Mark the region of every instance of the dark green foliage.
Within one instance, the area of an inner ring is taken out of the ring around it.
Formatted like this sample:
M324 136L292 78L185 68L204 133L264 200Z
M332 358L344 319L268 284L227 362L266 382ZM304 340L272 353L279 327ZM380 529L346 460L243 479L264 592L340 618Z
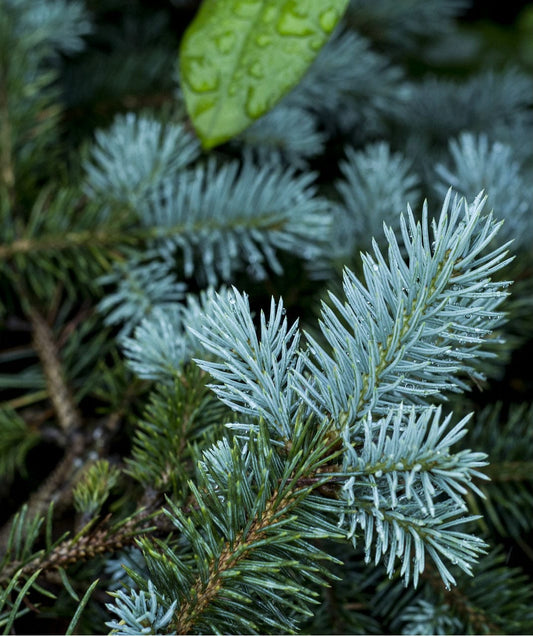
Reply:
M500 535L518 538L533 529L533 495L532 491L533 473L533 407L529 404L512 404L505 412L502 404L498 403L481 411L476 416L468 437L468 443L475 447L481 443L490 450L491 465L485 471L491 480L481 487L483 498L477 502L485 523L490 526Z
M13 409L5 409L0 414L0 424L2 431L2 436L0 439L0 475L5 479L12 480L16 472L19 471L23 474L27 475L25 460L27 454L39 441L40 436L37 430L31 430L23 419Z
M160 385L150 396L146 411L133 440L132 458L128 462L127 472L147 488L154 488L159 492L168 492L180 500L184 500L195 464L198 459L198 447L207 444L206 437L214 439L220 432L220 427L229 415L224 407L212 394L205 385L205 376L196 366L188 366L181 374L176 376L173 383Z

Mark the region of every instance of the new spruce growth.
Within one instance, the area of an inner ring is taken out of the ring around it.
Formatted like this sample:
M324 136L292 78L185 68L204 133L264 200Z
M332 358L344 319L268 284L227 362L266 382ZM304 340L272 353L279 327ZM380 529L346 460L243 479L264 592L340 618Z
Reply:
M0 0L0 327L5 337L0 354L0 496L0 626L4 633L218 634L263 633L526 633L533 630L530 538L533 527L533 411L526 388L531 379L515 365L533 338L531 146L532 79L519 69L481 69L455 20L467 6L463 0L352 1L327 43L346 3L309 3L310 11L278 1L205 4L184 37L175 31L192 20L191 3L174 1L159 12L138 1L124 5L61 0ZM237 23L255 40L237 56L230 36ZM306 46L306 54L283 76L285 56ZM208 12L211 4L223 13L225 33ZM198 39L209 43L201 57L194 51ZM263 49L274 56L271 69L264 67Z

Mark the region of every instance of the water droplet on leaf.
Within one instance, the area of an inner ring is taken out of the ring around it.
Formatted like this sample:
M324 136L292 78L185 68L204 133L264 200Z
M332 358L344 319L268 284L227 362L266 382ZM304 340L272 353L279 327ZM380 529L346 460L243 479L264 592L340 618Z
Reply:
M311 35L315 33L306 20L292 12L287 10L284 10L280 17L277 24L277 30L280 35L301 37Z
M248 97L246 103L246 111L249 117L253 119L256 119L266 112L271 105L270 103L269 96L262 91L255 88L256 87L251 87L248 93Z
M235 2L233 6L233 11L236 16L247 19L254 17L258 12L261 8L262 2L255 0L240 0Z
M249 74L253 77L259 79L261 79L264 75L264 71L263 66L260 62L256 62L250 66L249 70Z
M322 39L317 37L313 38L309 41L309 45L312 51L316 51L320 50L324 43Z
M233 48L235 44L236 40L235 34L231 31L227 31L216 38L215 42L218 49L221 53L225 54L230 52Z
M265 34L261 34L257 36L255 40L258 46L263 48L264 47L268 46L272 41L272 39L269 35Z
M218 71L209 64L205 62L204 58L193 57L182 60L182 66L184 77L194 92L206 92L216 90L219 84L219 80Z
M203 113L212 109L215 105L215 99L211 97L203 96L198 100L195 106L194 112L197 117Z
M325 32L329 34L335 26L338 20L338 14L335 8L329 8L319 15L319 21L320 25Z

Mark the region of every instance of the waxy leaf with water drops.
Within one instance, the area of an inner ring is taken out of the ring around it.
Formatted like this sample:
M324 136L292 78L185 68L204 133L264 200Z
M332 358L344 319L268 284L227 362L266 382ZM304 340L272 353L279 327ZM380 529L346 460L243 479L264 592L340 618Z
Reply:
M204 147L210 148L226 141L239 133L278 102L283 95L299 81L334 29L348 4L348 0L204 0L195 18L185 33L180 48L180 69L183 91L188 112Z

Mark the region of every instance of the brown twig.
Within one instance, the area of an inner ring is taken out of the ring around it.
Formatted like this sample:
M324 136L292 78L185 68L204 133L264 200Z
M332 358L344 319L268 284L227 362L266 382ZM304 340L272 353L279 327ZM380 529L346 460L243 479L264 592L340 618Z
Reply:
M211 566L211 574L206 585L199 577L192 587L189 597L180 607L172 625L178 634L190 634L196 621L218 594L222 586L224 572L236 566L238 562L247 556L247 549L237 550L237 546L246 546L258 541L262 538L267 527L271 524L274 514L289 502L284 499L278 503L278 491L272 494L261 518L256 519L246 534L242 532L236 537L232 545L226 544L219 557Z
M43 515L52 501L57 501L68 492L67 486L71 481L75 461L84 451L84 439L81 433L82 420L69 387L64 376L60 355L52 329L42 315L29 301L27 307L33 330L33 343L38 356L41 362L46 381L48 396L52 404L59 424L65 436L68 440L68 450L63 459L48 478L27 502L29 518ZM11 520L0 530L0 547L5 545L10 532Z
M33 329L33 341L35 349L41 362L50 399L54 407L60 427L68 434L81 428L82 420L69 387L64 376L59 350L52 329L44 318L34 306L30 304L29 315Z
M204 579L198 578L192 587L188 599L183 602L173 620L172 626L178 634L186 634L191 633L198 618L215 599L223 586L224 575L226 571L236 567L241 560L246 559L256 543L266 536L267 530L275 518L278 522L287 515L299 489L295 488L288 494L280 498L278 489L272 492L262 514L255 519L246 532L241 531L232 543L227 542L218 559L210 565L210 576L206 585Z
M56 502L64 498L67 487L71 482L70 476L76 459L83 449L83 439L81 436L76 439L67 453L46 480L30 497L27 502L29 518L33 518L44 514L51 502ZM11 529L13 521L13 517L0 529L0 553L4 551Z
M51 502L64 506L70 503L74 486L88 461L92 461L95 455L101 457L106 454L110 441L127 409L127 405L135 395L132 386L126 393L118 411L110 414L103 424L96 429L85 426L64 374L58 343L50 326L40 312L31 304L27 303L27 310L33 329L34 346L42 365L46 381L48 396L51 402L62 433L66 454L46 480L30 497L27 503L29 519L45 514ZM0 552L2 552L9 536L13 519L10 519L0 531Z
M6 584L19 571L24 578L29 577L40 569L42 574L96 557L108 552L114 552L134 543L138 537L150 531L151 527L147 519L147 512L140 517L134 518L126 522L122 527L115 529L104 527L109 518L104 519L98 526L91 529L85 534L62 541L46 555L40 555L23 565L19 562L13 561L6 565L2 571L0 578L0 586Z

